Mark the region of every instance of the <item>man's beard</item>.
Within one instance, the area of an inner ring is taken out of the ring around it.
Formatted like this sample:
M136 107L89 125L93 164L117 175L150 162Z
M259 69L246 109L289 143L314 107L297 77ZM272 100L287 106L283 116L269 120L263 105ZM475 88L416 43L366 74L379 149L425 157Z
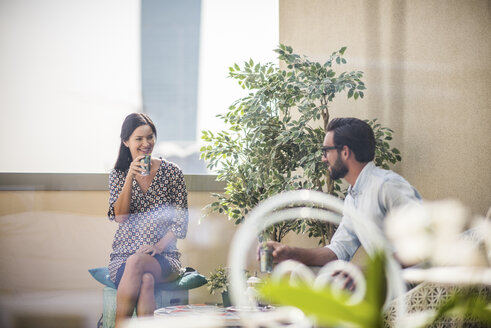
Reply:
M344 178L348 172L348 167L341 161L339 157L338 157L335 162L334 165L331 166L330 175L331 179L336 180L342 178Z

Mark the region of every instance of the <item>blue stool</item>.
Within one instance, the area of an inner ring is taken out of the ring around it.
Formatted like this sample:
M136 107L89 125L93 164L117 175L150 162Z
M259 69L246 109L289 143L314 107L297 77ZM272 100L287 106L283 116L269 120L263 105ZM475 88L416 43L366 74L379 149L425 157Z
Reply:
M168 306L188 304L189 298L189 289L193 289L201 286L207 283L207 279L192 268L186 266L186 270L177 280L167 283L156 284L155 289L155 297L156 307L160 308ZM115 323L116 303L116 295L117 291L114 284L109 277L109 271L107 267L101 267L99 268L89 269L89 272L94 278L105 286L103 290L103 307L102 324L103 328L113 328Z

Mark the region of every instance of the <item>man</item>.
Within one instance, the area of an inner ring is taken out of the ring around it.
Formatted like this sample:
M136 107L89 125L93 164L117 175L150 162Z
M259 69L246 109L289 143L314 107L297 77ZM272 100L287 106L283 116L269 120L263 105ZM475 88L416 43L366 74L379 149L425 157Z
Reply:
M372 219L378 227L383 228L383 219L390 210L402 205L422 200L420 194L403 178L394 172L376 167L373 162L375 151L375 141L374 134L370 126L363 121L355 118L336 118L329 123L322 149L322 161L328 164L328 171L332 179L344 178L349 184L348 193L344 202L344 212L351 211L357 211L368 219ZM288 246L274 241L269 241L267 245L273 248L273 258L275 263L291 259L313 266L320 266L337 259L349 261L361 244L353 229L352 220L345 214L329 245L325 247L311 249Z

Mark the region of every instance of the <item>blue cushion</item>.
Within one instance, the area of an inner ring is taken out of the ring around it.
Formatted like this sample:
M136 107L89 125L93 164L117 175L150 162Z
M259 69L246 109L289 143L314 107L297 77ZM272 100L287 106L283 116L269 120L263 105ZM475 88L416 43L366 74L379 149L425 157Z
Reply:
M160 283L155 287L167 290L184 290L193 289L201 286L207 283L206 277L202 275L198 272L192 268L186 267L184 274L174 281L166 283ZM112 288L116 288L115 284L111 280L109 275L109 271L107 267L100 267L87 270L98 281L104 285Z
M166 290L187 290L196 288L201 286L207 283L206 277L201 274L194 269L186 266L186 271L179 278L172 282L164 283L157 284L157 287Z
M107 267L100 267L98 268L89 269L88 272L98 281L104 285L112 288L116 288L115 284L114 283L110 278L109 271Z

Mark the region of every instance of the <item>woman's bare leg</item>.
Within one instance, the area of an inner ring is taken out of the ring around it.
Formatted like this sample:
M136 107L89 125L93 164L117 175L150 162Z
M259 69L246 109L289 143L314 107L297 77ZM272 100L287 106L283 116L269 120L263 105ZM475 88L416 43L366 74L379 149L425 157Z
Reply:
M136 307L137 307L136 311L138 316L152 315L156 307L155 300L154 290L155 286L155 280L152 274L148 273L144 273L142 277L142 281Z
M127 259L125 269L117 291L116 328L117 328L121 321L132 316L135 307L139 296L144 274L147 273L152 274L154 281L159 282L162 280L162 273L160 265L156 259L148 254L134 254ZM143 306L147 307L144 303Z

